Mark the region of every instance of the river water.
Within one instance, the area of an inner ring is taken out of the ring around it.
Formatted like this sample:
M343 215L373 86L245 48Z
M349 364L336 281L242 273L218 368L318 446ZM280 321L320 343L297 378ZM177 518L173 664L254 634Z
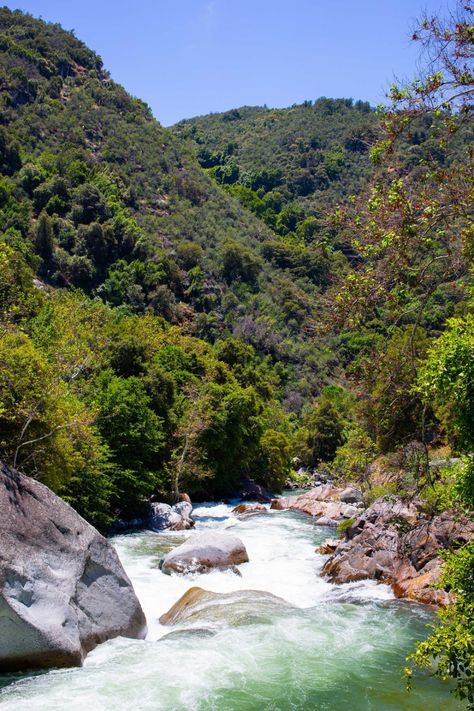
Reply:
M461 708L452 698L446 686L426 675L409 695L400 677L405 657L417 639L422 638L431 619L429 611L419 606L394 600L390 588L367 581L335 587L318 577L324 559L314 549L332 531L314 526L310 517L292 512L275 511L238 521L231 513L231 505L211 504L195 508L196 528L229 532L243 539L251 562L240 566L241 576L229 571L197 576L166 576L158 569L159 558L190 534L139 532L112 539L146 613L150 633L144 641L117 639L101 645L88 656L82 669L56 670L35 675L11 675L0 678L0 708L5 711L383 711L449 711ZM250 617L240 614L235 605L221 605L213 614L182 628L163 627L157 620L193 584L215 592L232 592L244 589L268 591L287 600L293 607L277 607L271 612L257 601Z

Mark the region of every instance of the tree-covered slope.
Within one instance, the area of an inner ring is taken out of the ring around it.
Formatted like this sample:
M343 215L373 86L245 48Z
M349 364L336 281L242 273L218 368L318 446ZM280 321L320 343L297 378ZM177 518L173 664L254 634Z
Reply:
M258 352L281 362L282 395L292 406L299 407L302 398L317 391L326 378L329 355L327 344L312 338L319 317L318 296L328 285L332 271L342 268L344 260L319 243L283 240L239 201L224 191L199 165L190 149L152 118L149 108L112 81L98 56L68 32L20 13L0 10L1 157L4 175L0 200L0 228L6 241L24 253L43 280L58 286L78 287L110 304L137 313L150 311L184 327L188 332L212 341L231 333L253 345Z
M222 113L212 114L179 122L173 129L176 135L189 140L194 146L200 164L213 176L265 220L278 234L285 235L295 232L299 237L307 239L323 231L327 212L343 199L360 192L373 172L369 156L370 148L376 138L379 121L376 113L367 102L354 102L350 99L331 99L321 98L314 102L310 101L284 109L271 109L260 107L243 107Z

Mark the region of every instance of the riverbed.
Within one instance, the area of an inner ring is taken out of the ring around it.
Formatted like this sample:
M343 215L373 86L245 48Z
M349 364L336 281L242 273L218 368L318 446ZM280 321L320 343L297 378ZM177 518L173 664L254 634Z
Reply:
M426 674L408 695L400 678L405 658L417 639L426 637L426 624L432 620L432 612L421 606L395 600L389 587L366 581L334 587L318 575L325 558L314 550L333 530L314 526L311 517L289 511L271 511L239 521L231 512L231 504L199 505L193 512L197 530L227 531L240 537L246 546L250 561L240 566L240 576L230 571L188 576L165 576L158 567L161 556L186 539L190 533L158 533L143 531L114 537L113 541L147 616L149 634L144 641L116 639L99 646L87 658L81 669L55 670L38 674L0 676L0 708L4 711L347 711L452 711L462 708L451 696L447 687ZM271 592L291 604L271 611L256 606L250 617L238 615L232 606L192 625L174 628L160 625L158 619L194 584L217 593L251 589Z

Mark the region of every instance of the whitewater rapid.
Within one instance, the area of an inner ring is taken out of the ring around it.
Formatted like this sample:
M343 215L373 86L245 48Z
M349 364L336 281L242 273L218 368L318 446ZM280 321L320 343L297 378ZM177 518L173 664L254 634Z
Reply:
M214 571L206 575L168 576L159 571L160 556L185 540L191 533L158 533L143 531L115 537L113 541L148 618L148 635L145 641L118 639L102 644L88 656L82 669L58 670L32 675L11 675L0 677L0 708L4 711L131 711L283 711L292 710L369 711L426 711L435 707L447 711L461 708L441 683L426 676L411 694L407 694L400 677L405 657L416 640L424 636L432 613L420 606L394 600L389 587L366 581L339 586L331 585L318 575L325 558L314 550L333 531L316 527L309 516L275 510L239 521L231 512L232 504L204 504L193 510L197 530L229 531L243 539L250 561L240 566L241 574ZM193 585L224 593L240 590L265 590L284 599L295 607L269 619L264 618L236 624L225 615L200 629L174 629L160 625L159 618Z

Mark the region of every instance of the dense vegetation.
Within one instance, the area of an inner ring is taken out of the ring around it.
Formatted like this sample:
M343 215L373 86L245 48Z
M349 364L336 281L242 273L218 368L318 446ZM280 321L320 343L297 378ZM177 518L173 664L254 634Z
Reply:
M283 241L233 197L225 193L200 167L190 151L152 118L149 108L113 82L103 68L99 57L58 26L42 23L19 12L0 10L0 102L3 175L0 226L8 243L24 252L31 243L32 224L38 225L35 252L42 260L38 275L52 285L75 287L136 314L151 311L208 341L232 335L254 346L257 352L279 362L285 383L283 396L291 409L298 410L302 401L327 381L328 365L332 358L328 341L312 338L318 318L318 297L343 259L321 244L295 244Z
M388 493L420 497L428 513L448 509L463 514L474 509L474 444L473 241L472 6L463 4L447 24L429 17L414 35L427 51L427 74L406 87L393 86L391 108L377 113L364 102L323 99L282 110L247 107L179 123L171 132L160 127L146 106L111 81L98 56L60 28L2 8L0 16L0 458L49 484L90 520L105 529L116 517L136 517L153 495L172 502L185 490L193 496L229 496L247 475L278 491L284 484L296 454L305 467L327 467L334 476L359 483L369 500ZM416 664L438 663L438 675L455 678L457 693L474 709L473 547L448 553L444 583L456 593L456 602L442 613L440 624L414 654ZM459 457L457 466L434 471L429 461L436 451ZM376 474L381 469L394 477L389 486L379 487Z
M265 107L243 107L218 114L212 114L180 122L173 129L176 135L190 142L202 167L231 194L238 198L242 204L257 215L278 234L303 244L328 239L327 220L329 209L338 205L343 197L348 197L360 192L366 185L373 172L369 155L370 148L378 133L379 124L377 115L367 102L338 99L320 98L314 102L310 100L286 109L269 109Z

